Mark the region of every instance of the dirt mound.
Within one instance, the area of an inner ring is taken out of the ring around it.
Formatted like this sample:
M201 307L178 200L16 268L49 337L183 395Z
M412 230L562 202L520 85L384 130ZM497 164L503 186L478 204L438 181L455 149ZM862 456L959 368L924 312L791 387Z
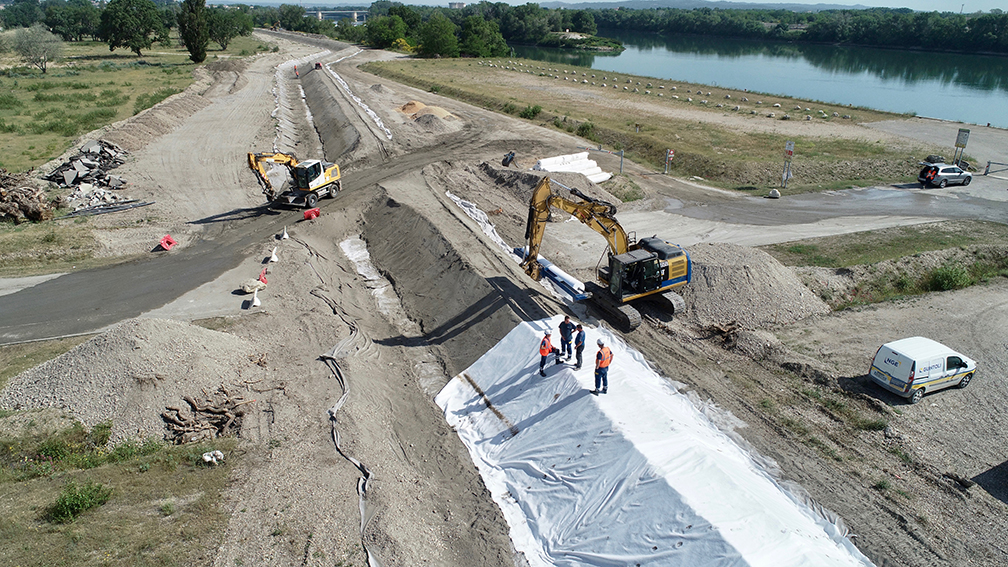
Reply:
M756 249L730 244L708 243L691 247L688 251L691 257L693 274L691 283L680 289L687 304L687 317L700 326L725 325L734 322L747 329L758 329L773 325L789 323L815 315L826 314L831 309L804 285L794 272L766 253Z
M135 319L126 321L56 358L12 378L0 395L0 407L9 409L54 408L62 409L89 427L106 420L113 420L112 441L133 437L164 437L165 427L160 415L166 406L183 406L182 396L201 396L203 391L212 392L222 385L241 383L243 373L250 377L254 368L258 375L264 371L251 360L253 348L237 337L184 323L154 319Z
M441 107L433 106L425 106L425 107L412 114L411 117L414 121L425 115L434 115L442 119L451 118L456 118L451 113Z
M383 93L388 92L388 89L381 84L380 83L371 85L370 90L376 93Z
M411 115L426 107L425 104L420 102L411 100L407 103L399 107L398 106L398 110L403 113Z
M434 114L425 114L418 117L415 122L420 128L428 132L435 133L446 133L452 131L451 129L446 126L443 120Z
M504 278L484 278L460 255L432 223L413 208L388 198L371 209L365 216L364 236L374 265L393 285L408 316L421 326L424 336L422 342L441 348L449 376L464 370L504 337L521 320L512 310L504 296L513 284Z

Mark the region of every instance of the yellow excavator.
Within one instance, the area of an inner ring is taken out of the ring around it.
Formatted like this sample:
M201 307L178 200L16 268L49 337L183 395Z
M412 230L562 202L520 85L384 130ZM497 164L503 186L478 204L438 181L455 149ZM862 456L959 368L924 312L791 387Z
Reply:
M551 209L556 208L567 212L606 238L608 245L606 265L600 259L596 269L598 282L585 282L585 297L616 319L617 323L627 331L632 330L641 324L641 314L631 306L630 302L646 298L664 300L667 309L674 311L685 307L682 298L671 290L691 281L691 264L689 256L680 246L656 237L646 238L637 241L623 229L615 217L616 207L610 203L590 197L577 190L556 183L569 191L579 202L554 194L548 175L533 190L526 229L527 251L521 266L529 276L537 281L548 274L537 259Z
M320 198L333 195L341 190L341 177L338 165L318 160L307 160L299 162L294 155L282 153L250 153L248 155L248 165L256 174L263 187L264 194L270 202L284 201L288 204L303 204L307 209L316 207ZM293 180L289 189L278 195L268 176L265 164L276 164L286 166Z

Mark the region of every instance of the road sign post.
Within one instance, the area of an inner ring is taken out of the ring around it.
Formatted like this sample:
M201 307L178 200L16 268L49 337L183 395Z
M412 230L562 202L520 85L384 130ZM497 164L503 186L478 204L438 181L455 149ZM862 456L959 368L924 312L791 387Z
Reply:
M964 150L967 144L970 131L970 129L960 128L958 131L955 147L954 157L952 162L956 165L960 165L960 162L963 156Z

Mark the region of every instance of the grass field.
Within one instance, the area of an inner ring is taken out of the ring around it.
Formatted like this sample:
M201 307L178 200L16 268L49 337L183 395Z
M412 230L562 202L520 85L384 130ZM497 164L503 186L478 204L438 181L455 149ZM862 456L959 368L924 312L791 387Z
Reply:
M187 51L175 42L170 48L156 43L142 58L123 48L111 53L104 42L65 42L65 59L49 67L46 73L24 66L12 52L0 56L0 166L11 171L23 171L46 162L63 153L76 138L90 131L133 115L182 90L192 83L195 65L189 60ZM250 37L238 37L230 44L227 51L214 50L215 44L208 50L208 62L219 56L243 56L272 48Z
M0 414L0 542L0 553L5 565L177 565L210 564L227 518L219 505L232 466L238 459L235 440L221 439L208 443L174 447L155 440L128 441L113 446L108 443L108 423L97 425L90 430L61 416L52 409L29 412ZM218 449L228 455L223 465L209 466L202 461L202 452Z
M916 175L917 163L928 151L923 149L893 148L873 141L821 136L787 136L782 134L745 132L721 125L721 116L734 113L751 120L772 121L790 113L790 120L802 120L809 114L815 123L848 123L900 118L893 114L870 110L654 78L620 75L614 90L611 73L567 65L545 70L546 63L529 60L506 60L493 67L471 59L418 60L402 59L368 64L366 71L488 109L525 118L536 124L576 134L591 144L626 152L626 157L656 170L663 170L666 149L675 149L671 172L679 177L699 177L716 186L740 190L767 189L780 185L784 145L789 139L795 142L794 177L783 194L790 194L907 181ZM689 109L709 114L711 120L685 120L656 113L641 114L641 103L659 107ZM776 119L765 116L774 111Z

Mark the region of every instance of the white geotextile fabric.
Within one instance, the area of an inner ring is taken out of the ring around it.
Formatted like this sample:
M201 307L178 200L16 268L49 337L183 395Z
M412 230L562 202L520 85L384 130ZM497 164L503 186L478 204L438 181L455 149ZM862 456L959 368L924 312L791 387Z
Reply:
M510 526L512 541L533 566L549 565L830 566L872 565L835 527L788 493L667 381L652 370L643 357L603 329L587 329L584 368L575 372L570 364L555 366L551 355L545 379L538 375L539 343L546 327L553 329L553 343L559 347L559 317L519 324L496 346L444 387L435 400L468 449L486 484ZM601 336L613 351L608 394L593 397L595 342Z
M612 175L602 171L595 161L588 158L588 152L580 152L580 153L557 156L539 159L532 169L535 170L551 172L570 172L581 173L594 183L599 183L608 180Z

